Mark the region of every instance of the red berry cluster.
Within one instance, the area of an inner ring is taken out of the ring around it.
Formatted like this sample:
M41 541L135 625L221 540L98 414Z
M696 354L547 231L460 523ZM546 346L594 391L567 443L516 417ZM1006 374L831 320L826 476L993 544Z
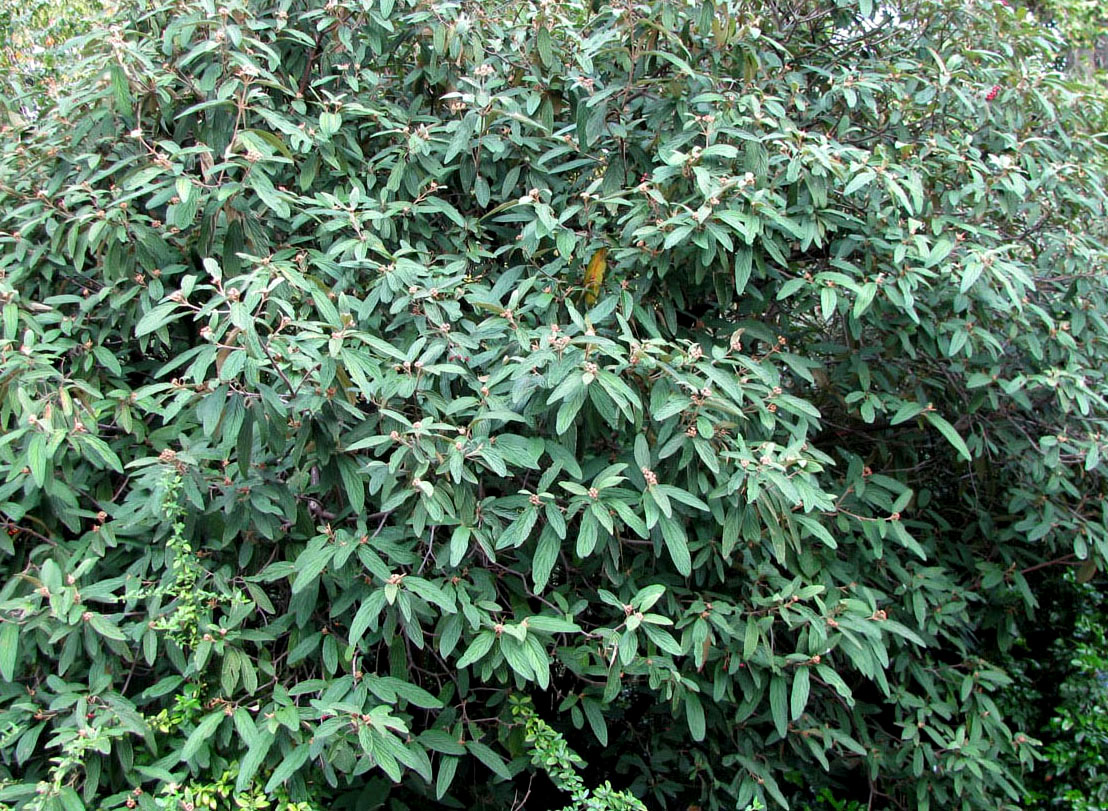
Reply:
M985 97L985 100L989 102L993 101L997 96L1001 89L1001 85L994 85L988 92Z

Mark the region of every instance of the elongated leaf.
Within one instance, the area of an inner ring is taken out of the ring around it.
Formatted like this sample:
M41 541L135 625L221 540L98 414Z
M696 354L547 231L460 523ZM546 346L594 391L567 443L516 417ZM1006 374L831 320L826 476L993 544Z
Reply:
M454 778L460 758L456 757L447 756L440 759L439 764L439 768L436 776L435 793L436 798L440 800L446 795Z
M666 586L659 584L654 584L642 588L636 594L631 601L639 611L647 611L654 606L657 602L664 594L666 590Z
M793 721L799 719L807 705L810 691L810 669L804 665L794 669L790 701L790 716Z
M451 735L443 730L433 729L422 732L418 739L423 745L432 750L443 754L460 756L465 754L465 746Z
M0 678L9 683L15 680L15 666L18 658L19 640L19 625L13 621L1 621L0 626Z
M202 745L206 744L222 721L227 717L222 710L210 713L204 717L188 737L179 755L179 759L183 761L190 761L197 753Z
M167 302L156 306L141 317L135 329L135 337L141 337L156 331L186 314L185 311L177 312L179 305L174 302Z
M677 571L684 576L690 576L692 568L692 562L684 529L678 522L662 514L659 519L659 524L666 547Z
M106 442L98 437L84 434L80 439L80 444L91 452L90 458L95 462L98 467L107 467L119 473L123 472L122 462L114 451L110 448Z
M939 430L948 441L965 461L972 461L972 457L967 445L958 433L954 426L941 416L933 411L929 411L925 413L925 417L929 423Z
M606 721L599 703L589 698L585 698L582 703L583 710L587 721L594 735L601 746L607 746L609 738Z
M238 776L236 780L236 792L245 791L251 784L260 767L265 760L274 740L274 736L268 732L261 732L256 739L249 747L240 764Z
M583 280L583 286L585 290L585 303L591 307L596 301L603 281L606 268L606 257L608 252L608 248L601 248L594 253L587 266Z
M696 694L691 692L686 694L684 701L685 712L687 722L691 736L694 741L700 741L704 740L706 733L706 726L704 710L699 698Z
M671 636L669 632L650 623L646 623L640 626L648 638L657 645L660 650L673 656L679 656L683 652L680 644Z
M365 599L359 607L351 623L349 631L348 642L351 646L356 646L372 623L377 619L384 607L385 603L384 595L382 590L377 590Z
M561 547L560 541L555 533L544 531L541 536L532 561L531 571L535 592L540 594L547 585Z
M393 679L390 681L398 696L415 706L424 709L441 709L443 706L442 702L425 689L402 679Z
M542 615L528 617L525 621L529 630L551 633L581 633L582 630L580 626L570 620L557 617Z
M481 762L494 773L498 776L506 780L511 780L512 775L504 761L499 755L490 748L484 744L476 741L470 741L466 743L466 748Z
M409 590L440 609L447 614L451 614L457 611L454 599L441 587L433 582L417 576L410 576L405 578L403 582L405 589Z
M496 639L495 635L492 631L484 630L476 637L456 664L456 668L460 669L480 660L488 653Z
M295 565L297 573L292 585L292 590L294 594L301 591L316 579L331 561L334 555L334 547L329 545L309 547L297 558Z
M890 420L890 425L897 425L915 417L924 411L925 407L918 403L909 402L902 405L893 416Z
M786 737L788 726L788 712L787 684L784 675L778 675L771 676L769 692L771 713L773 722L778 733L782 737Z
M273 791L287 780L302 767L307 760L310 753L309 745L301 745L296 747L284 757L280 764L274 770L266 784L264 790L267 794Z

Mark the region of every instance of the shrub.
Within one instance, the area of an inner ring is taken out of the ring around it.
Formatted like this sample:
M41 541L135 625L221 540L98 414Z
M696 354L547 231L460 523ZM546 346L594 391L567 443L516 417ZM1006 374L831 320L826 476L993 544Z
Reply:
M31 809L168 808L248 806L519 808L531 784L536 746L509 699L529 699L542 726L582 755L585 791L611 780L610 801L713 808L837 799L947 809L1016 808L1034 744L1004 700L1004 653L1035 615L1037 578L1053 564L1108 559L1105 493L1104 151L1091 132L1104 113L1098 97L1052 71L1058 43L1025 12L1004 2L568 2L450 3L425 0L181 1L99 22L79 44L78 82L47 94L40 114L6 128L1 164L0 494L6 579L0 593L0 801Z

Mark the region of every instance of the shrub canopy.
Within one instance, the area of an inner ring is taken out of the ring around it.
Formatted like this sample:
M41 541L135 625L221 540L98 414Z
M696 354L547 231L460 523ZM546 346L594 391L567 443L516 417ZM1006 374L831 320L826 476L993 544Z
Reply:
M524 698L584 756L590 785L608 778L655 808L797 804L842 785L879 807L1015 809L1034 749L1002 664L1036 609L1036 585L1051 563L1081 561L1087 577L1107 558L1105 204L1100 100L1053 71L1058 43L1025 11L1002 0L635 2L352 0L262 2L185 0L97 23L34 116L13 102L0 157L2 339L0 477L4 579L0 597L0 802L37 809L266 807L267 798L335 807L519 808L536 777L518 710Z

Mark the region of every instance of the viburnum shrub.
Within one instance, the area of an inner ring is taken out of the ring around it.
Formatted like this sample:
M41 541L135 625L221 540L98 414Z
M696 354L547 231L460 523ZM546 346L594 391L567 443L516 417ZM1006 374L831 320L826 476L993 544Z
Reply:
M32 114L9 115L0 146L0 515L0 802L27 809L212 808L537 808L577 801L549 784L546 768L590 807L775 807L836 795L875 808L1016 809L1036 744L1006 692L1005 651L1036 618L1036 585L1060 563L1082 562L1085 577L1108 560L1104 160L1101 99L1052 70L1061 44L1016 4L978 0L719 2L442 2L438 0L181 0L98 19Z

